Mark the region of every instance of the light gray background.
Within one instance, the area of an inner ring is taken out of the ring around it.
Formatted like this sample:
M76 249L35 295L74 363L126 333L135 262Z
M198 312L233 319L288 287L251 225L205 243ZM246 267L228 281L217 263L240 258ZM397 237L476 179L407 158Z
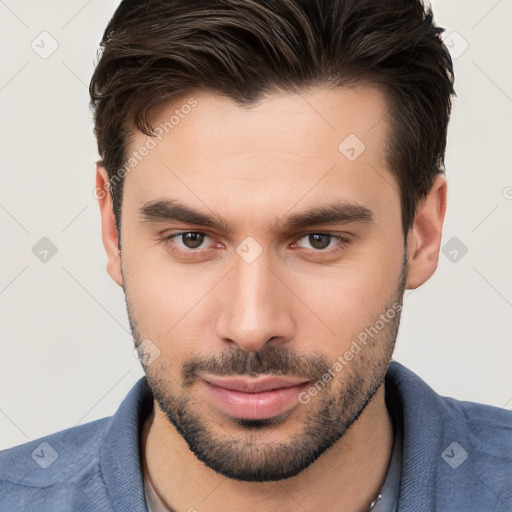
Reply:
M87 87L94 67L99 40L118 1L86 0L0 0L1 63L0 67L1 157L0 190L0 337L0 448L4 448L66 428L112 414L135 381L144 374L133 353L122 291L108 278L100 235L100 218L93 194L96 153ZM447 146L448 210L443 237L443 246L455 237L468 248L467 255L458 251L458 262L441 253L438 271L422 288L406 292L405 305L395 358L423 377L439 394L511 408L512 402L512 153L512 68L510 63L512 0L437 0L432 3L438 24L447 28L447 41L455 58L456 98ZM44 236L55 244L59 251L44 264L32 253L32 247ZM59 44L54 54L39 56L52 49L53 39Z

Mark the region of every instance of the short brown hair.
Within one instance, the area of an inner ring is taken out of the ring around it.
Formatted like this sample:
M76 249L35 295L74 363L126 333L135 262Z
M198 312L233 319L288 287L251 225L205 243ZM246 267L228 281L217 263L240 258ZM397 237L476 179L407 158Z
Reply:
M296 92L315 86L340 86L368 82L380 86L389 98L390 120L386 159L400 186L403 231L405 236L413 224L418 202L428 194L436 174L444 174L444 158L454 81L452 59L440 36L444 29L434 25L431 6L427 8L417 0L123 0L107 26L101 45L102 52L90 84L91 106L94 112L95 133L102 162L109 175L116 223L119 232L123 182L115 173L123 164L131 125L147 135L154 135L150 119L151 109L185 93L200 90L215 91L248 107L273 90Z

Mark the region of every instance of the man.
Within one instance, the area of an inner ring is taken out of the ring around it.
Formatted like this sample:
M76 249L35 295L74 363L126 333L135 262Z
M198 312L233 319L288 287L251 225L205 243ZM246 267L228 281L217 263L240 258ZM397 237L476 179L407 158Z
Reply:
M512 414L505 410L439 396L413 373L391 359L398 331L404 291L422 286L436 270L446 206L446 182L443 165L453 86L452 62L430 13L418 1L310 0L124 1L113 16L102 41L103 51L90 86L99 151L95 191L100 207L108 274L124 289L132 332L146 375L131 391L114 416L69 429L1 453L0 510L201 511L503 511L512 509Z

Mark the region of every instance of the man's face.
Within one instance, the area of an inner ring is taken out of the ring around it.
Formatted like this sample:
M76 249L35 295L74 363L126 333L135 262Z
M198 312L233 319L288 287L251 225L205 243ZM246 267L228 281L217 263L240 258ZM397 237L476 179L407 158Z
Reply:
M159 111L153 126L167 122L178 109L171 128L125 178L121 234L123 282L134 339L150 356L145 372L158 404L198 458L218 472L235 479L259 481L274 480L298 474L338 440L365 408L383 382L397 335L406 270L398 184L384 162L387 108L384 95L377 88L367 86L352 89L318 90L300 95L273 94L249 109L208 93L193 94ZM307 220L312 210L345 211L345 218ZM186 212L180 205L218 222L208 226L199 218L176 219L171 214ZM286 390L241 389L251 380L276 387L291 386ZM147 145L147 137L137 131L127 154ZM197 102L193 108L182 108L192 96ZM271 383L269 375L283 380Z

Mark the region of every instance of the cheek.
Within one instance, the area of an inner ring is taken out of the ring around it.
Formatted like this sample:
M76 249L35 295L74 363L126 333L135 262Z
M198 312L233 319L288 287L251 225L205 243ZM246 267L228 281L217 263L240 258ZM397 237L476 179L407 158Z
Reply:
M218 279L215 271L197 272L192 265L174 265L161 257L163 250L132 251L128 244L123 250L123 266L125 277L125 292L129 300L131 317L135 320L141 339L149 338L157 345L161 352L159 362L174 375L176 371L171 370L185 359L196 353L204 352L205 348L204 343L207 336L209 327L206 323L208 319L204 313L204 308L208 301L208 296Z
M318 339L322 338L322 347L331 358L336 356L341 352L367 327L373 325L386 310L391 307L395 296L402 263L402 254L398 251L384 253L381 247L381 257L374 257L375 251L368 251L368 256L361 257L360 261L330 269L322 275L317 274L313 276L307 273L297 273L293 289L307 307L307 319L301 326L312 334L310 350L318 350Z
M157 339L165 339L179 333L183 336L183 331L190 322L196 322L198 307L208 288L195 281L190 277L185 280L180 278L176 274L155 269L149 269L145 272L139 269L126 279L126 292L129 297L131 307L141 329L145 328L147 337L153 336Z

